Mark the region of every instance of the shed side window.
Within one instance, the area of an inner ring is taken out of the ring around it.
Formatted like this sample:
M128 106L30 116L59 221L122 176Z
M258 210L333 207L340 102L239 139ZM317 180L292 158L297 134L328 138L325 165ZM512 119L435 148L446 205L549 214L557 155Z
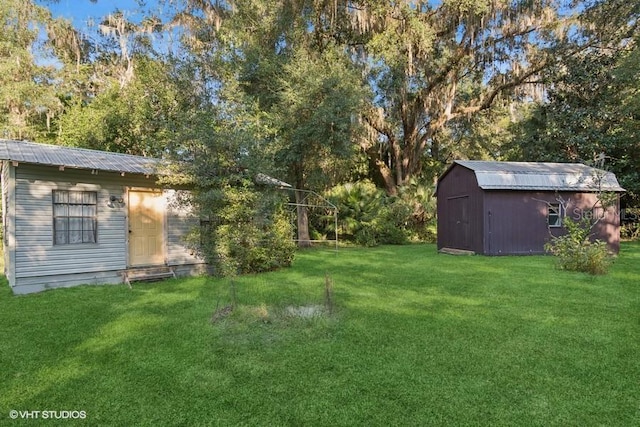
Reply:
M549 204L547 218L548 223L549 227L562 227L561 205L556 203L557 204Z
M53 190L52 198L53 200L53 218L54 244L57 245L91 243L97 243L97 193L89 191L77 191Z

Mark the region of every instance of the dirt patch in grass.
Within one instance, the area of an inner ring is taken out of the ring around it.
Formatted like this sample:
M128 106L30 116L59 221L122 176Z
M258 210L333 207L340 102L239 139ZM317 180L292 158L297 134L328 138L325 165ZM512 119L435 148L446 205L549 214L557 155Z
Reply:
M296 318L305 319L309 319L325 317L329 315L329 311L325 306L317 304L310 304L306 305L291 305L287 306L283 309L271 308L264 305L256 306L245 306L235 307L232 305L227 305L221 308L216 308L211 317L211 323L218 323L230 317L235 311L235 317L238 320L260 321L264 323L270 323L273 321L283 319L283 320Z
M290 317L309 318L321 317L327 314L325 307L321 305L306 305L302 306L287 306L284 311L285 315Z

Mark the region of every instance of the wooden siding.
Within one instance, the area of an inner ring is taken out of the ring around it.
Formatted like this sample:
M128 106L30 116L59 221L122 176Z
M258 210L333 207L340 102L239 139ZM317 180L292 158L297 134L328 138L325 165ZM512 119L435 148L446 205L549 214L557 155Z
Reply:
M554 193L511 191L485 191L485 219L484 254L491 255L520 254L537 254L544 253L544 245L551 237L547 223L547 214L548 206L546 202L555 203L555 197ZM557 233L556 229L550 229Z
M549 204L558 203L557 198L568 201L566 212L562 212L562 216L578 220L584 212L588 212L596 200L596 195L589 193L568 193L513 191L485 191L485 233L484 253L488 255L523 254L545 254L544 246L552 237L564 234L566 230L562 227L556 228L549 228L547 222L548 208ZM596 229L593 237L607 242L611 250L615 252L619 251L619 218L616 213L618 209L611 209Z
M610 250L616 253L619 251L620 239L620 203L619 194L616 198L615 205L609 208L607 212L604 212L603 218L593 229L592 239L598 239L607 243ZM591 215L590 211L596 203L597 199L596 195L592 193L574 193L566 196L570 201L566 214L566 216L570 217L575 220L580 220L582 215ZM596 209L596 216L603 214L602 209Z
M128 184L137 177L123 177L118 174L106 173L91 175L91 171L77 170L60 171L55 168L40 167L29 165L19 165L16 169L16 274L17 278L40 276L96 272L126 268L126 207L110 203L110 195L122 197ZM97 191L98 217L97 244L54 245L52 231L52 190Z
M483 203L481 191L478 187L474 172L459 165L455 165L438 181L437 196L438 200L437 209L438 220L437 224L438 230L437 235L438 249L451 248L482 252L482 236L483 230L482 209Z
M118 284L123 283L123 276L121 271L110 270L110 271L86 273L60 274L56 275L38 276L19 278L17 282L18 284L12 288L14 294L25 294L39 292L50 289L70 287L81 285L95 285Z
M110 201L111 196L125 197L128 187L157 188L153 179L140 175L100 172L94 175L91 171L71 169L59 170L58 168L25 164L21 164L17 167L9 166L8 171L3 170L3 176L15 172L15 193L9 203L15 205L15 239L14 262L9 264L16 276L9 282L16 293L32 292L52 287L70 286L82 283L118 283L122 281L121 271L127 268L127 204ZM97 243L87 244L53 245L52 190L97 191L98 220ZM191 255L182 243L181 239L187 227L186 217L174 209L167 217L167 263L177 264L186 263L203 263ZM3 179L3 191L5 183L10 183L11 179ZM7 189L5 194L12 196L11 190Z
M176 206L176 190L165 190L165 195L167 202L167 264L172 266L188 264L203 264L202 260L196 256L193 250L189 248L185 241L185 237L191 232L193 228L199 226L200 220L185 208Z

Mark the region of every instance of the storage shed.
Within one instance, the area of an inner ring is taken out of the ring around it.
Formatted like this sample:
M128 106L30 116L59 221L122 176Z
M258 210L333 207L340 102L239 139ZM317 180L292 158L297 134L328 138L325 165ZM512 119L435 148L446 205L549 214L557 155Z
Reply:
M593 215L592 209L596 204L598 191L614 192L618 195L616 204L605 212L596 207L595 214L605 216L594 228L594 237L606 242L613 252L618 252L620 239L619 194L624 191L612 173L576 163L548 163L481 161L455 161L439 179L437 186L438 250L466 251L488 255L527 254L544 254L544 245L553 236L558 236L565 232L562 222L566 216L578 220L584 215Z
M138 278L186 275L207 271L205 263L196 257L182 239L199 219L171 202L177 190L163 188L157 184L157 172L160 161L156 159L91 150L0 139L0 159L2 163L2 207L5 274L14 293L19 294L82 284L122 283Z

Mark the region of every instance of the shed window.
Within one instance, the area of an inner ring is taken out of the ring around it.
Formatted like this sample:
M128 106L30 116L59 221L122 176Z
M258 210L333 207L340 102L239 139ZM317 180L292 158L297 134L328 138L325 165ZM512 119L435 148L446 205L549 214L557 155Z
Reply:
M97 193L89 191L77 191L53 190L52 198L53 200L53 215L54 245L90 243L97 243Z
M561 205L556 203L557 204L549 204L548 211L547 219L549 227L562 227Z

